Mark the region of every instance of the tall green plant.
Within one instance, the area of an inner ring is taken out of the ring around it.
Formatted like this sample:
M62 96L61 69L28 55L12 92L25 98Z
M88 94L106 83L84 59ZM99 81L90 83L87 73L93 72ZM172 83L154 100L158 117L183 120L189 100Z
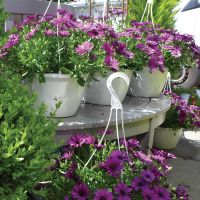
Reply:
M181 0L154 0L153 7L153 11L154 21L156 24L160 24L163 28L173 28L175 23L175 18L174 18L178 10L177 11L176 7L180 1ZM135 20L140 21L142 17L142 15L144 11L147 0L130 0L129 2L129 6L128 19L131 20ZM147 21L146 15L143 21Z

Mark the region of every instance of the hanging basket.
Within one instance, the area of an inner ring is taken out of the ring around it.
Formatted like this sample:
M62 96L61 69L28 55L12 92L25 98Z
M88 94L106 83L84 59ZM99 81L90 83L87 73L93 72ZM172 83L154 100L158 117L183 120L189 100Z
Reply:
M141 71L137 72L136 76L133 75L131 80L130 87L128 94L132 96L147 97L159 97L165 84L167 77L167 70L163 73L159 71L157 71L152 73L148 70L150 69L146 67Z

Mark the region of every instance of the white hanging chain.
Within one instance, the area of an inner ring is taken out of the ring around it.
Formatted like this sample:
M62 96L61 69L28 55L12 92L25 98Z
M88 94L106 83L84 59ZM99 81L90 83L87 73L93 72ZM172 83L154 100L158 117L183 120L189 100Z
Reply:
M124 142L125 147L128 158L129 156L127 144L125 132L124 126L123 115L123 107L117 95L112 86L112 81L117 78L121 78L124 79L125 82L128 86L130 82L130 81L127 75L121 72L117 72L110 75L107 80L107 87L111 95L111 106L110 113L107 125L101 138L98 144L98 146L101 145L105 136L107 131L110 124L112 113L114 109L116 113L115 119L116 117L116 130L117 140L119 151L120 149L120 142L118 124L118 111L119 109L121 113L122 131ZM89 163L91 161L97 150L95 149L85 165L83 169L85 169Z
M154 20L153 13L153 0L147 0L143 14L141 19L140 22L142 22L147 11L147 21L149 21L149 17L151 21L154 29L155 30Z

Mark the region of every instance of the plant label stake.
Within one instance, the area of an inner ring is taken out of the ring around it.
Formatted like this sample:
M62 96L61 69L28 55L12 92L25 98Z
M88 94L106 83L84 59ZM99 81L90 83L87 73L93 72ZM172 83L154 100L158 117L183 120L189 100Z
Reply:
M127 145L125 132L123 118L123 107L117 95L112 86L112 81L117 78L121 78L124 79L125 82L128 86L130 81L127 75L121 72L117 72L112 74L111 74L107 80L107 87L111 95L111 104L110 113L107 125L101 138L98 144L98 147L102 143L107 131L110 124L110 122L113 110L115 110L116 114L115 116L116 118L116 132L118 145L119 151L120 149L120 141L119 137L118 120L118 109L120 112L121 116L122 128L122 132L127 155L129 157ZM85 165L83 169L87 166L93 157L97 150L95 149L91 156Z

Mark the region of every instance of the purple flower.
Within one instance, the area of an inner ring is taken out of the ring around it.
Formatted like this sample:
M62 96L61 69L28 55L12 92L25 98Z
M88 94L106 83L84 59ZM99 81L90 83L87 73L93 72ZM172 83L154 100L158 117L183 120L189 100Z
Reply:
M133 191L138 191L143 189L143 186L144 188L147 184L145 180L141 177L138 176L134 178L132 182L131 187L135 190Z
M52 30L48 29L47 28L44 32L46 36L55 36L56 34L56 32Z
M76 46L76 53L82 56L83 55L84 55L92 50L94 46L94 44L88 41L85 42L80 45L79 44L77 48Z
M112 46L107 42L105 42L102 47L105 51L107 55L112 55L114 52L114 50Z
M94 200L113 200L113 196L111 192L105 189L100 189L102 190L97 190L95 193Z
M85 145L85 135L81 134L75 134L77 135L73 135L69 140L69 145L72 147L76 147L74 148L81 147L84 143Z
M89 188L84 183L80 183L80 184L75 185L73 189L72 190L72 195L73 199L78 200L87 200L89 195Z
M118 176L120 175L122 170L123 170L123 166L121 161L117 158L108 157L106 161L103 163L103 167L107 172L110 176L116 177L120 177Z
M37 15L29 15L31 16L26 16L28 17L24 20L22 24L24 25L28 24L33 21L36 20L37 20Z
M111 154L110 155L111 158L115 158L120 160L121 161L128 161L128 156L127 158L126 152L117 150L113 150Z
M131 197L131 191L132 191L130 187L129 188L126 184L122 183L120 183L114 188L116 195L117 193L118 200L131 200L130 195Z
M112 71L118 71L119 67L119 63L116 59L109 55L108 54L105 58L105 64L110 67Z
M1 50L0 51L1 51L0 54L0 58L1 58L5 57L8 53L8 52Z
M8 39L7 43L3 46L3 49L8 49L18 44L19 42L20 37L19 36L18 34L11 34Z
M178 198L182 198L184 200L188 200L189 198L187 197L189 197L186 187L182 185L178 185L180 186L177 186L176 190L176 194Z
M32 29L29 33L26 34L25 38L26 40L30 40L36 33L38 30L38 28L36 28Z
M86 144L94 144L95 142L95 137L90 135L85 135L84 142Z
M139 158L142 162L149 164L153 163L152 162L151 158L145 154L141 151L138 151L134 153L135 157Z
M75 173L77 168L77 164L74 162L72 162L69 168L68 167L68 171L63 175L67 178L70 179L75 179L76 174Z
M166 188L160 187L156 187L154 191L155 191L155 195L157 196L157 200L171 200L170 194L168 190Z
M66 11L68 10L62 9L58 9L57 11L60 15L64 15L69 12Z
M153 190L148 187L144 187L142 193L143 200L157 200L157 197L154 191L155 190Z
M150 169L151 171L154 175L156 180L159 180L162 175L162 173L158 170L156 166L154 166Z
M163 49L168 50L171 54L173 57L177 58L181 56L181 48L177 46L176 47L172 46L163 46Z
M90 30L87 32L87 33L89 37L94 38L99 38L103 36L104 36L104 32L102 30L98 30L95 28Z
M146 182L148 183L152 183L154 181L155 177L155 175L149 170L143 170L141 173L141 175Z
M67 31L62 30L64 31L59 31L58 34L59 36L64 37L69 36L71 34Z

